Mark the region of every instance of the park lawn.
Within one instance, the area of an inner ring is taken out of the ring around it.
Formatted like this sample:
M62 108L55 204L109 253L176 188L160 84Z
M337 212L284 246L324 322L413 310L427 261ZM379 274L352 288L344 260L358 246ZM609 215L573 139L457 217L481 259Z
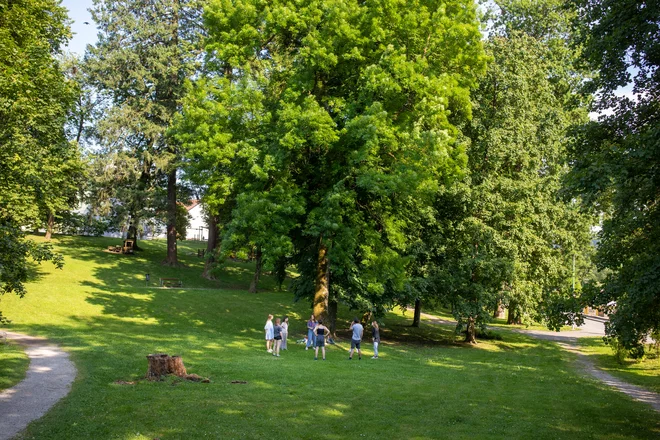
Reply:
M140 242L146 250L133 257L104 253L108 239L58 237L55 241L67 264L61 272L47 265L39 266L24 298L7 295L2 303L3 313L13 320L12 330L48 337L68 350L79 371L71 393L42 418L29 426L22 438L51 439L98 439L259 438L267 437L340 439L350 436L368 438L452 438L619 439L658 438L660 426L656 412L575 371L572 355L562 351L554 344L507 332L501 341L485 341L473 347L454 342L453 328L423 322L419 330L409 327L413 314L394 311L383 319L381 359L372 360L368 342L362 360L347 360L347 329L340 331L340 344L328 348L327 361L313 361L313 354L292 342L303 336L310 307L308 302L293 302L291 293L270 291L248 295L250 264L210 281L199 277L203 262L195 256L195 244L183 243L178 246L184 267L176 269L159 266L165 250L164 242ZM144 381L147 354L159 352L182 355L188 372L211 378L211 383L192 383L170 378L163 382ZM291 316L291 348L278 359L266 353L262 331L267 313ZM184 281L184 289L163 289L152 286L159 276L178 277ZM338 321L344 327L353 315L341 307ZM152 285L145 287L144 273L151 273ZM265 287L274 286L273 280L265 276ZM136 382L128 386L117 381Z
M29 364L29 359L26 354L23 347L9 340L6 344L0 341L0 391L13 387L25 377Z
M660 394L660 357L653 352L647 352L646 356L641 360L626 359L622 364L617 361L610 346L607 346L601 338L581 338L579 341L581 351L589 356L595 363L598 367L625 381L635 384Z

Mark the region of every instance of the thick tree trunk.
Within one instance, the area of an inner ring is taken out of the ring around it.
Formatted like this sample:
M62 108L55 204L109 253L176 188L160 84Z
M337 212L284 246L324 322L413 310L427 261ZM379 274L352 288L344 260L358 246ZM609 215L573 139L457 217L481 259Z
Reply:
M254 276L249 288L249 293L257 293L259 281L262 269L262 253L261 246L257 246L255 257L256 262L256 266Z
M135 224L131 223L128 230L127 235L127 239L129 239L133 240L133 249L136 250L141 250L138 246L138 239L137 228Z
M513 302L510 302L508 310L508 315L507 324L511 325L520 324L521 322L520 317L517 310L517 303Z
M217 216L209 216L209 235L207 245L206 254L206 258L204 270L201 276L207 279L215 279L215 277L210 274L212 268L215 261L215 253L218 241L218 237Z
M54 224L54 215L51 211L48 216L46 232L45 236L45 240L50 241L52 236Z
M164 264L170 266L178 266L177 249L176 224L177 208L176 177L176 167L168 173L167 192L167 256Z
M469 317L468 320L465 333L466 334L464 342L474 344L476 344L476 335L475 322L473 317Z
M321 319L325 322L328 317L329 282L329 262L327 256L328 247L321 242L319 246L317 262L317 271L315 283L315 292L313 304L313 313L317 320Z
M170 356L166 354L151 354L147 356L148 362L148 367L147 378L150 380L160 380L163 375L173 374L179 377L186 377L187 373L186 369L180 356Z
M420 326L421 314L421 300L418 298L416 298L415 303L415 307L413 320L412 327L418 327Z

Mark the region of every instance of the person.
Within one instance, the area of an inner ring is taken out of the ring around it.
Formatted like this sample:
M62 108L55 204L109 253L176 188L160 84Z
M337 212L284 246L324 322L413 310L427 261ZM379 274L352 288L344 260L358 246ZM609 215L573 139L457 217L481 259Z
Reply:
M315 345L314 329L315 329L317 323L316 322L314 315L312 313L310 320L307 321L308 336L307 337L306 350L308 350L310 346L314 347Z
M287 350L288 327L288 320L289 320L288 316L285 316L282 321L282 340L281 349L283 350Z
M357 349L358 359L361 360L361 351L360 346L363 335L364 329L360 322L360 321L355 317L350 327L352 331L351 348L349 354L349 360L351 360L355 349Z
M279 354L281 347L282 337L282 333L283 329L281 325L281 321L279 317L275 321L275 325L273 329L274 341L274 347L273 356L279 357L281 355Z
M318 320L317 324L314 329L315 339L316 340L315 345L315 355L314 360L318 360L318 351L320 346L322 352L322 359L326 361L325 342L325 337L330 333L328 328L322 324L322 320Z
M380 338L379 327L377 321L374 320L372 323L372 335L374 351L374 355L371 359L378 359L378 347L380 342Z
M268 353L272 353L272 350L271 345L273 341L274 336L273 333L274 329L273 328L273 322L272 324L273 315L269 314L266 323L265 328L264 326L267 351Z

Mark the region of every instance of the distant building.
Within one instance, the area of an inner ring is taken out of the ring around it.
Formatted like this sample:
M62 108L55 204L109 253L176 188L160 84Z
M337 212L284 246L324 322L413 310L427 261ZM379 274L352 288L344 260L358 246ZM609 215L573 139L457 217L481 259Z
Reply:
M193 200L186 208L190 217L190 224L186 231L186 240L199 240L204 241L208 239L208 226L205 218L200 200Z

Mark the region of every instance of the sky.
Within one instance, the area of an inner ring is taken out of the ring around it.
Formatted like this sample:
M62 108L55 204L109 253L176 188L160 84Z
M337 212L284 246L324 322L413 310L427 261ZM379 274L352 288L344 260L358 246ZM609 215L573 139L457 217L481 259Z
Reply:
M69 18L74 21L71 25L71 29L74 34L68 45L67 50L79 55L83 55L87 44L94 44L97 40L97 31L88 9L93 6L93 0L63 0L61 5L69 10ZM90 23L85 25L85 22Z

